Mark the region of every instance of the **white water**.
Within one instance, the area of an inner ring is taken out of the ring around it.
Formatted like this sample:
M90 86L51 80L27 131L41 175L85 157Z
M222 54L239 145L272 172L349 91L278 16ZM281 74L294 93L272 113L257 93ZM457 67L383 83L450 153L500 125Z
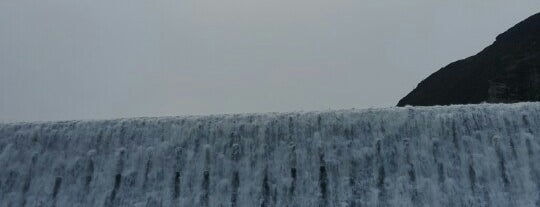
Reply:
M202 117L154 118L127 119L103 121L82 121L6 124L0 125L0 207L37 206L73 207L78 206L141 206L240 206L244 207L275 206L307 207L318 206L540 206L540 103L461 106L420 108L402 108L296 113L210 116Z

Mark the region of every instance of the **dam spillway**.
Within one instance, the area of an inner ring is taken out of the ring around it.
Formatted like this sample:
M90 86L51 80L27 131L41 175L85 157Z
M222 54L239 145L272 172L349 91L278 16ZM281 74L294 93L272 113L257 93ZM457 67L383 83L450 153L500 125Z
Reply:
M193 207L268 207L277 206L300 207L419 206L540 206L540 103L520 103L516 104L487 104L440 107L419 107L311 112L197 116L84 121L14 123L0 124L0 207L117 207Z

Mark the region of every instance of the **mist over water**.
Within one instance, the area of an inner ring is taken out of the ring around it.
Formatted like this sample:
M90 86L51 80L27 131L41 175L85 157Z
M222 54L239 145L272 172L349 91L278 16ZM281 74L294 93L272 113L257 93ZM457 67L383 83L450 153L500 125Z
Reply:
M115 120L0 124L0 206L54 206L58 207L85 206L246 206L450 206L538 206L540 187L540 103L525 103L524 104L346 110L319 112L125 119Z

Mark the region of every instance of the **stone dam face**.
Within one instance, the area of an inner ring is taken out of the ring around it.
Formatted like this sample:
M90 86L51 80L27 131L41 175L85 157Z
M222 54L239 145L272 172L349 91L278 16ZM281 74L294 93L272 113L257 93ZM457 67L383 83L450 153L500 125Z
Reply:
M414 206L540 206L540 103L522 103L505 105L481 105L329 111L325 112L310 112L125 119L98 121L79 121L0 124L0 207L117 207L173 207L177 206L228 207L260 207L283 206L295 207Z

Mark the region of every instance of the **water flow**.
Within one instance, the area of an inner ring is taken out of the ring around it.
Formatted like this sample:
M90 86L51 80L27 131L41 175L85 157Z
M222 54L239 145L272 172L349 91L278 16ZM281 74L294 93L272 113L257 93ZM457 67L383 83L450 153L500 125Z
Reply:
M296 113L228 115L196 117L146 118L99 121L82 121L4 124L0 126L0 206L12 207L31 206L63 207L82 206L112 207L117 206L135 207L204 206L258 207L287 206L294 207L373 206L540 206L540 103L461 106L420 108L402 108Z

